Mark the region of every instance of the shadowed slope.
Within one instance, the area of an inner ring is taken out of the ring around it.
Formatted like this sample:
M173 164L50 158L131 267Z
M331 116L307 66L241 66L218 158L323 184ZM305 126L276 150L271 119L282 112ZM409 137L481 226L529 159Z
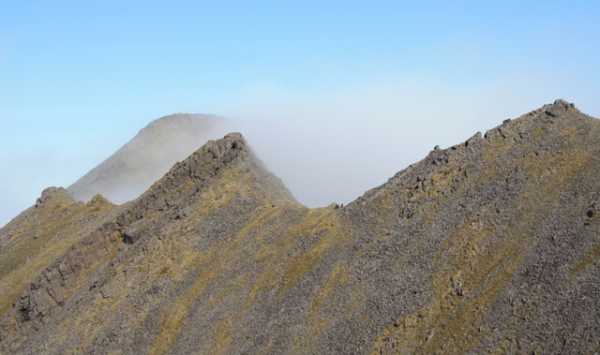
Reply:
M152 354L331 353L347 354L440 353L594 353L600 349L599 294L600 219L600 122L584 115L566 102L558 101L448 149L436 151L347 206L310 209L298 205L279 181L262 168L238 134L210 143L177 166L139 198L122 209L117 217L86 237L32 282L3 320L1 351L21 353L148 353Z

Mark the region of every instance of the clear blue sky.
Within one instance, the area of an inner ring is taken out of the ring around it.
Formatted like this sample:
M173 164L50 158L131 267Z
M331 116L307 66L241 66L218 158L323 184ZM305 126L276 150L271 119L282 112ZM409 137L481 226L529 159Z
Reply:
M521 113L560 96L574 101L585 112L600 115L600 2L593 1L498 1L494 6L480 1L401 2L313 1L210 1L2 1L0 9L0 224L31 203L43 187L50 185L68 185L120 146L151 119L173 112L205 112L243 116L246 109L259 116L266 105L279 105L278 116L295 107L314 106L327 113L327 95L338 93L354 102L361 99L366 88L369 93L386 92L389 99L376 105L410 105L412 101L392 96L395 89L406 94L414 84L422 103L459 102L461 107L471 105L478 108L466 113L451 105L448 112L466 115L457 136L462 137L473 129L487 129L503 116ZM487 122L477 121L476 114L491 106L498 112ZM452 143L456 137L431 134L444 143ZM406 160L423 153L420 146ZM418 116L418 107L410 110ZM363 112L370 112L366 103Z

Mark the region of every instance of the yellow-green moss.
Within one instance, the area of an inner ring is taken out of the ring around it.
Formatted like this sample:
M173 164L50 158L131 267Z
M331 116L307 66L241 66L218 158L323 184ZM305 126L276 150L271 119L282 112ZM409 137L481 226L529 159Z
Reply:
M600 261L600 242L591 247L583 258L572 268L571 273L572 276L576 275L582 272L595 263Z
M314 235L318 235L319 239L314 246L307 251L293 257L288 262L282 278L282 282L278 292L280 296L297 284L300 279L308 272L313 269L328 251L340 245L348 234L343 229L334 209L322 209L318 211L311 211L303 222L291 230L291 242L294 242L294 238L309 237ZM284 247L284 250L289 249Z
M400 320L397 325L386 328L375 344L373 354L384 351L389 342L394 343L394 348L403 353L429 354L442 349L447 353L460 353L468 351L476 342L479 336L479 325L489 305L493 303L498 293L508 281L520 263L522 257L516 244L509 240L485 246L492 230L476 223L468 223L456 231L447 241L436 262L438 271L434 274L432 282L434 294L433 302L428 306ZM457 292L456 284L460 284L460 293Z
M266 206L256 212L255 217L244 226L232 240L220 243L207 253L203 253L206 257L201 258L204 265L205 270L201 272L192 285L179 297L171 304L167 307L168 309L163 316L159 334L154 341L149 354L163 354L167 352L171 345L178 335L189 312L195 300L200 296L211 281L223 274L226 268L230 266L228 263L236 259L237 255L240 251L243 243L251 233L260 228L269 218L273 218L281 210L274 207ZM196 262L192 262L196 265L188 265L184 268L193 272L200 267Z
M72 202L61 200L50 204L32 212L35 216L19 221L20 225L12 233L11 243L2 252L0 260L0 316L10 309L16 298L24 292L26 286L30 284L39 274L53 262L66 253L70 247L87 235L95 225L111 212L113 206L109 204L96 204L87 206ZM87 228L82 227L82 220L86 220L88 224ZM31 221L36 220L35 224Z
M515 205L523 211L519 219L505 238L489 243L489 237L495 232L492 228L474 220L457 229L443 244L435 263L437 267L432 279L433 299L429 305L399 320L396 325L385 328L374 344L373 354L392 353L426 354L442 351L447 354L459 354L467 352L477 345L486 332L480 326L486 313L512 277L529 251L536 246L530 234L542 209L550 208L557 203L559 194L591 157L588 153L581 151L570 151L549 157L525 156L515 164L522 167L529 176L534 177L525 186ZM508 145L499 139L492 148L494 152L485 158L492 168L480 177L482 183L493 178L497 172L493 165L499 150L508 149ZM461 289L457 293L457 283Z
M230 320L225 319L218 322L216 326L215 333L213 337L214 341L214 345L209 354L222 355L227 354L232 341L232 325Z

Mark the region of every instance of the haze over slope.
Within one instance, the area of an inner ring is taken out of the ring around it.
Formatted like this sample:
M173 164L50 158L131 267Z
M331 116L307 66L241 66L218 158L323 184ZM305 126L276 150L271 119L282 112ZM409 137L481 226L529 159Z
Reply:
M62 189L47 190L37 204L0 231L0 352L20 354L42 353L201 354L368 354L597 353L600 349L600 121L583 114L567 102L557 101L444 150L434 149L429 155L346 206L309 209L296 202L281 182L264 168L240 134L230 134L220 140L210 142L178 164L133 203L113 207L98 197L86 205L70 200ZM38 252L22 257L30 244ZM83 216L94 211L88 222Z
M184 159L210 139L219 137L226 133L225 120L216 116L193 114L174 114L155 120L142 130L129 142L107 159L89 172L68 188L69 193L77 200L88 201L96 194L100 194L115 203L122 203L136 198L154 182L167 172L176 162Z

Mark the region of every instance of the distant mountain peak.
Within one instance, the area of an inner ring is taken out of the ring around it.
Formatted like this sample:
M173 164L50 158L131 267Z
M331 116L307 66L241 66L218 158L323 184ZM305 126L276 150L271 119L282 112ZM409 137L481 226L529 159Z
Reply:
M159 128L165 126L177 126L175 125L194 123L193 121L198 120L203 120L208 122L221 121L227 120L225 118L220 116L211 114L191 113L185 113L175 113L164 116L154 120L147 124L141 131L148 129Z
M68 188L69 193L77 200L88 201L96 194L100 194L112 202L121 203L134 199L144 191L155 181L167 172L176 162L184 159L209 140L222 136L227 131L225 119L213 115L179 113L162 117L153 121L141 130L135 137L107 159L89 172Z

